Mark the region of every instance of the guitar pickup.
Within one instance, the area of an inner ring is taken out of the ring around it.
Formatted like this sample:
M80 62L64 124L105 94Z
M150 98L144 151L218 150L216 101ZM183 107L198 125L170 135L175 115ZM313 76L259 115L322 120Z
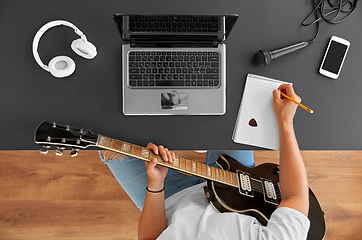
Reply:
M239 193L246 196L253 197L254 197L254 192L252 188L251 182L251 178L250 174L239 170L236 171L237 173L239 185Z
M275 188L274 184L271 180L263 178L260 178L262 185L263 189L263 193L265 202L267 202L271 203L275 205L279 205L280 201L280 199L277 195L277 192Z

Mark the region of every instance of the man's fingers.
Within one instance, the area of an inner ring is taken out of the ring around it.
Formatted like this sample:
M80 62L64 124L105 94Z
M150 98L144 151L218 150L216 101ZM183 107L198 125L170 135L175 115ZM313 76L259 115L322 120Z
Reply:
M167 162L171 162L170 163L175 159L175 155L174 152L173 152L161 145L157 146L154 144L150 142L149 144L148 142L147 148L153 151L153 153L157 155L161 155L162 159Z
M168 149L163 147L161 144L158 148L159 148L159 152L161 156L164 161L169 161L169 158Z
M150 142L151 143L148 143L146 147L151 150L152 150L154 154L158 155L159 154L158 147L154 144Z
M154 168L157 164L157 160L156 158L152 158L149 162L145 162L146 168L146 170L150 170Z
M280 91L281 90L277 89L273 91L273 96L275 100L279 100L281 97Z

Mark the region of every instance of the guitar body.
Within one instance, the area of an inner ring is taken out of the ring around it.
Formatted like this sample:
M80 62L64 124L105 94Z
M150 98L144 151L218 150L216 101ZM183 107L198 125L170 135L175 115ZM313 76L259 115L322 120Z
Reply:
M265 201L264 194L263 192L255 192L253 197L242 195L237 188L209 180L207 180L207 185L205 188L206 197L216 210L221 213L226 212L235 212L255 217L261 225L266 226L272 214L279 205L269 203ZM278 186L279 180L279 170L278 165L271 163L265 163L255 167L251 168L246 167L231 157L226 155L221 155L216 163L223 169L232 172L241 171L249 173L253 179L268 179ZM313 192L309 188L309 204L310 202L308 217L311 223L307 240L323 239L326 231L325 225L324 214Z

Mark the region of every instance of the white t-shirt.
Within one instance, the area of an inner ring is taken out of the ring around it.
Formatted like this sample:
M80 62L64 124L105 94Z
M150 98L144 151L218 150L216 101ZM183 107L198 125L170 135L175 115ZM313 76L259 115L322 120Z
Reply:
M266 227L260 225L257 220L253 217L237 213L218 213L208 202L204 194L203 188L206 183L202 183L186 189L175 194L167 199L165 204L168 228L157 238L160 240L168 240L185 239L189 240L202 239L209 240L214 239L219 240L226 239L259 240L264 239L283 240L281 239L306 240L310 223L308 218L303 214L293 209L285 207L278 208L272 215Z

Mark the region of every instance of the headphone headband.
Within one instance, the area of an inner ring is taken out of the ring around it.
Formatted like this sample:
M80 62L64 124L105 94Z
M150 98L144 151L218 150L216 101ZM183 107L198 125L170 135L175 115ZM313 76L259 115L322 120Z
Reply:
M84 42L87 42L87 39L85 35L73 24L67 21L61 20L55 20L46 24L39 29L35 36L33 40L32 48L34 57L36 61L44 70L49 71L49 70L48 66L43 63L40 58L38 51L38 47L40 39L45 32L51 28L62 25L67 26L73 28L76 34L79 35Z

